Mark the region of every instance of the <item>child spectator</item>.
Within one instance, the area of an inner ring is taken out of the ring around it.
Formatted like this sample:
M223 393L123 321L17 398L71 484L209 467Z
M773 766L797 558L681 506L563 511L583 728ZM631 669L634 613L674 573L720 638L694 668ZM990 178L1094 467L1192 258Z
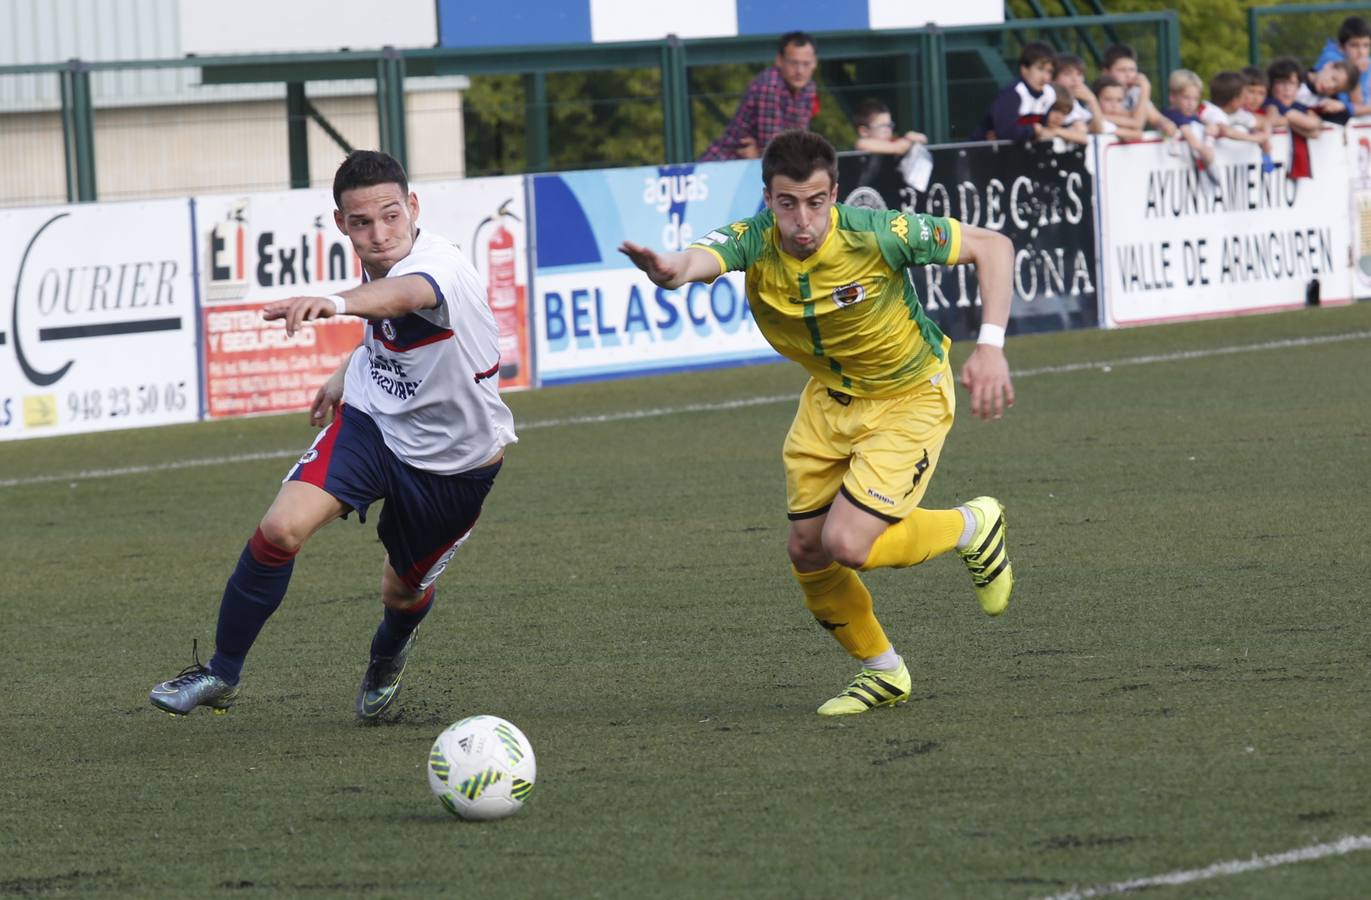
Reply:
M915 145L928 143L926 135L915 131L908 131L899 136L895 136L893 119L888 107L879 100L869 99L859 103L854 112L853 120L858 136L854 146L856 150L872 153L903 155Z
M1307 140L1316 138L1322 133L1322 121L1320 116L1299 99L1304 72L1303 68L1297 60L1288 57L1275 60L1268 68L1268 96L1265 102L1266 121L1270 128L1285 126L1291 131L1291 157L1286 169L1287 177L1293 179L1312 177L1312 162Z
M1054 63L1055 72L1052 84L1058 96L1064 95L1073 99L1072 108L1063 125L1071 126L1079 122L1085 125L1088 133L1102 133L1104 120L1096 96L1085 83L1085 62L1080 56L1064 53L1056 56Z
M1115 44L1106 49L1103 59L1104 73L1116 78L1124 89L1124 115L1112 117L1116 124L1140 131L1151 128L1160 130L1168 137L1174 137L1177 132L1176 125L1160 114L1152 103L1150 79L1139 70L1136 52L1128 44Z
M1349 117L1349 105L1337 97L1356 87L1358 74L1353 64L1345 60L1336 60L1325 63L1322 67L1305 72L1296 98L1311 110L1318 113L1324 120L1338 124L1345 124Z
M1189 146L1194 157L1202 162L1205 168L1213 164L1214 157L1213 149L1204 139L1216 135L1217 129L1206 125L1197 115L1201 102L1202 81L1196 73L1187 69L1179 69L1172 72L1168 80L1169 94L1169 106L1161 113L1178 128L1180 138Z
M1274 60L1268 68L1268 96L1263 106L1267 123L1270 128L1287 127L1293 132L1307 138L1317 138L1322 130L1322 120L1298 99L1302 80L1303 68L1297 60L1287 57Z
M1371 115L1371 27L1362 17L1352 16L1345 19L1339 26L1336 41L1330 38L1316 62L1314 68L1320 71L1328 62L1343 61L1351 63L1357 72L1353 89L1338 94L1338 98L1346 104L1352 116Z
M1242 96L1241 107L1255 118L1264 121L1264 107L1268 92L1268 76L1260 67L1250 65L1243 68L1240 72L1244 82Z
M1046 114L1057 97L1052 86L1054 50L1043 42L1031 42L1024 45L1019 58L1019 79L1000 92L987 110L976 130L972 133L971 140L1009 140L1025 142L1040 139Z
M1244 76L1238 72L1224 71L1216 74L1210 81L1210 101L1202 105L1200 119L1215 130L1218 137L1231 140L1257 144L1261 150L1262 168L1264 172L1273 171L1276 166L1270 155L1269 133L1264 119L1259 119L1242 106L1243 93L1246 86Z
M1121 141L1137 141L1142 139L1143 131L1124 125L1117 124L1116 117L1126 116L1124 86L1113 76L1106 74L1096 79L1091 88L1096 95L1101 111L1101 130L1104 135L1112 134Z
M1077 104L1073 97L1065 93L1058 93L1046 115L1038 140L1043 141L1054 141L1058 139L1067 143L1089 144L1089 133L1086 123L1082 121L1068 122ZM1065 147L1056 147L1060 150Z

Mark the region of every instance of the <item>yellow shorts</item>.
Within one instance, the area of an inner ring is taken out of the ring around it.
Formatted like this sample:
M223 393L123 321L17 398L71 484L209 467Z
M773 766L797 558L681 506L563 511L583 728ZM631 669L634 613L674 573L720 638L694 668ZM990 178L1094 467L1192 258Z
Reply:
M802 392L798 409L786 439L783 452L789 519L796 520L825 514L840 490L852 503L892 523L902 520L918 506L932 476L956 411L952 370L947 366L912 391L895 397L875 399L835 395L812 378Z

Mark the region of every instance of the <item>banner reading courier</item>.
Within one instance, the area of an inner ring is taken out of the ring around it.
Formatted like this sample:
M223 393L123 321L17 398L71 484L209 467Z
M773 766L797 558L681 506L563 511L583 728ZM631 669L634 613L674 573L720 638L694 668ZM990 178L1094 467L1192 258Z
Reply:
M0 211L0 440L109 430L195 421L198 415L195 317L190 243L187 238L188 202L184 200L96 204Z
M1015 250L1010 331L1016 333L1096 326L1098 319L1092 177L1087 170L1083 148L1054 151L1050 146L1000 143L930 147L933 172L921 190L909 185L900 171L900 157L884 154L842 154L839 159L839 201L852 205L944 216L999 232L1012 239ZM980 302L974 266L930 266L910 269L910 276L930 317L954 340L973 336L980 323Z

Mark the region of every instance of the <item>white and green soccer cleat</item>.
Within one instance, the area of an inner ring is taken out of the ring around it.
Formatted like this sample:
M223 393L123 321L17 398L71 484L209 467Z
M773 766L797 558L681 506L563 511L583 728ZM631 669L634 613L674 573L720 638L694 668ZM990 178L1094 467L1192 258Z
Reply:
M1002 504L994 497L982 496L969 501L964 505L972 511L977 523L977 528L967 548L958 551L972 576L976 595L984 612L989 615L998 616L1007 608L1013 588L1013 570L1007 554L1005 517Z
M877 707L894 705L905 702L909 698L911 689L911 677L907 666L902 662L899 669L892 671L863 669L841 693L826 702L816 710L819 715L830 716L859 714Z

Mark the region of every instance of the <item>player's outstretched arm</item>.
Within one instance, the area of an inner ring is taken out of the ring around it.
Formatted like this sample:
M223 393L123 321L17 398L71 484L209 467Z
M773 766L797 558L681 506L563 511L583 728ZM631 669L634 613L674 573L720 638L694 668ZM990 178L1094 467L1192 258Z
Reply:
M1012 297L1013 244L1007 237L987 229L963 225L958 263L975 263L982 306L982 324L977 346L962 368L961 381L970 393L972 414L984 419L1001 418L1005 409L1013 405L1015 397L1007 361L1003 349L1003 338L1008 322Z
M710 252L690 247L683 251L659 253L651 249L626 240L617 248L623 253L658 286L671 290L689 282L711 282L722 273L722 268L717 258Z
M268 303L263 307L262 315L265 320L285 320L287 335L293 335L305 322L345 314L371 319L381 319L401 316L418 310L437 306L438 300L432 284L422 276L415 274L375 280L335 295L325 296L298 296Z

